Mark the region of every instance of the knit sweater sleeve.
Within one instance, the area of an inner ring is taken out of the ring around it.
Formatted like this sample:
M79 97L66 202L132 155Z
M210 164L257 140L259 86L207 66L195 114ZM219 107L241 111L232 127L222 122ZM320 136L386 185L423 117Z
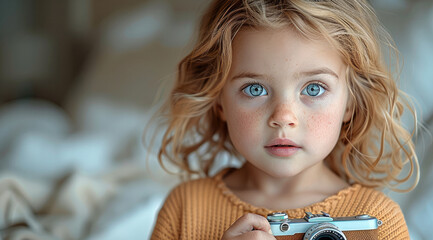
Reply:
M170 240L179 239L181 222L181 211L182 213L181 204L182 199L181 196L181 191L179 186L170 192L158 214L157 220L155 225L151 236L151 240L164 239Z
M377 193L378 195L373 207L375 213L373 213L378 219L382 221L382 224L379 228L379 239L384 240L405 240L410 239L407 225L400 207L396 202L387 197L382 193Z

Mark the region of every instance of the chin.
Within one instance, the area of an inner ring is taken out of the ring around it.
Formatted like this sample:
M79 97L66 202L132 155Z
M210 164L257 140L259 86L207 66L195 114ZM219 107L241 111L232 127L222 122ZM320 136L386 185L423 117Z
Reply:
M269 171L265 171L271 176L277 178L288 178L293 177L297 175L301 172L299 169L288 168L278 167L280 168L273 169L269 169Z

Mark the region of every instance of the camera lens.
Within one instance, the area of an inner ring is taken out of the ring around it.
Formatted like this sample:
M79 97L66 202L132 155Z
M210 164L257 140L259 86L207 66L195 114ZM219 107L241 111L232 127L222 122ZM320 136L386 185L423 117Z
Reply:
M316 238L313 239L317 240L337 240L341 239L335 236L336 235L328 234L321 234L321 235L316 237Z
M330 223L320 223L314 225L307 230L304 236L304 239L309 240L347 240L346 237L342 231L338 229L338 227Z

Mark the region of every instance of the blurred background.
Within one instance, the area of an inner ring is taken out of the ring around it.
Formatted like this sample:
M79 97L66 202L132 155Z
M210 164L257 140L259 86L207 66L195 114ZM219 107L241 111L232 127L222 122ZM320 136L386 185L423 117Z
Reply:
M177 64L190 50L195 37L199 18L208 4L208 0L19 0L0 0L0 238L13 239L148 239L158 211L168 191L178 182L177 178L163 172L152 155L146 164L142 138L145 124L156 108L155 99L165 96L175 77ZM433 144L430 132L433 128L433 0L370 0L377 14L394 39L404 61L400 86L414 98L422 125L415 139L420 160L422 178L418 187L409 194L386 193L401 205L413 239L428 239L428 228L433 222L428 216L433 214L433 173ZM411 129L411 122L407 119L407 126Z

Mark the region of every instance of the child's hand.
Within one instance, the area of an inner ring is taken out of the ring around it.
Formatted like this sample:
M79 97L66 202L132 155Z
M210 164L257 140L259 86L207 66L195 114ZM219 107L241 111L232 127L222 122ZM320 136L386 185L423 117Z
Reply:
M222 240L226 240L259 239L275 239L271 232L270 225L266 218L257 214L247 213L238 219L227 229L222 238Z

